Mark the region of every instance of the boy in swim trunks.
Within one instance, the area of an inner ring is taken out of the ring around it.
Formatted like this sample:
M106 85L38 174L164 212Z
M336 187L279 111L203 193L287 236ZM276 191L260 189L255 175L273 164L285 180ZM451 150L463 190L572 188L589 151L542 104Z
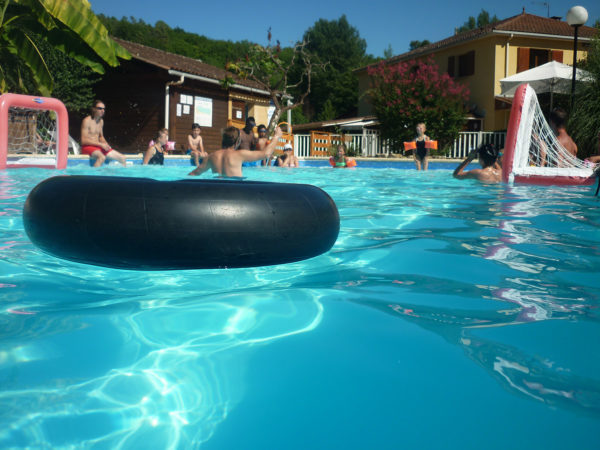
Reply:
M90 159L95 159L93 166L98 167L102 165L106 159L112 160L116 160L124 166L126 166L126 159L122 154L115 150L108 144L103 135L103 118L105 111L105 104L100 100L95 100L90 114L83 119L81 127L81 153L89 155Z
M200 136L201 128L197 122L192 125L192 134L187 136L188 146L188 153L191 156L190 163L198 167L203 160L201 159L209 155L204 151L202 137Z

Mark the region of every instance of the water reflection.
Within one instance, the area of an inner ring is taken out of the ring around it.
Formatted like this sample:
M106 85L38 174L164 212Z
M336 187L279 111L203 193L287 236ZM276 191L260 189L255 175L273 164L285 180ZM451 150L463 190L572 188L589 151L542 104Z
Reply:
M18 320L12 318L13 329L6 334L19 339L7 340L6 350L0 353L2 391L0 397L1 443L27 442L31 445L51 442L55 445L146 448L150 441L155 448L190 448L208 440L243 395L244 386L243 373L253 347L314 329L322 319L323 309L316 291L290 289L253 294L208 295L201 301L195 298L183 299L176 303L156 301L128 311L98 316L69 315L54 319L47 314L19 316L23 327L13 327ZM26 381L34 375L36 362L55 366L44 374L36 374L35 388ZM83 349L77 352L78 345L72 344L67 352L59 346L66 336L79 342ZM80 361L77 354L88 357Z
M463 205L450 210L435 210L436 219L416 224L423 228L435 224L437 247L432 247L434 255L423 262L422 251L414 262L394 263L392 257L385 257L385 270L379 270L377 280L362 273L349 271L346 278L360 288L360 295L349 299L414 323L441 336L451 344L460 346L468 357L482 367L508 391L535 401L595 416L600 415L600 381L597 377L598 361L590 362L589 346L598 339L600 293L590 275L596 271L600 250L598 244L599 215L595 210L587 211L587 203L595 201L567 189L557 191L515 187L505 187L475 194L463 200ZM400 244L396 253L411 259L408 244ZM418 240L424 245L423 232L414 233L410 241ZM463 265L462 273L455 265ZM587 323L592 331L586 330Z

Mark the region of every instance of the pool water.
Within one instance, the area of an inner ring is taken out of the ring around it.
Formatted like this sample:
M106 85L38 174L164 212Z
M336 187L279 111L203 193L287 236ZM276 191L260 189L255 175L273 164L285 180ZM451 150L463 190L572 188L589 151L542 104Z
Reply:
M341 213L340 237L330 252L304 262L249 269L147 272L108 269L61 260L40 252L26 237L20 215L30 189L56 172L40 169L0 170L0 448L305 449L465 449L600 448L600 201L589 188L486 185L453 179L449 169L421 172L391 168L344 170L315 167L289 169L250 167L243 171L249 180L310 183L331 194ZM80 164L61 172L177 179L186 175L190 167L104 167L98 170Z

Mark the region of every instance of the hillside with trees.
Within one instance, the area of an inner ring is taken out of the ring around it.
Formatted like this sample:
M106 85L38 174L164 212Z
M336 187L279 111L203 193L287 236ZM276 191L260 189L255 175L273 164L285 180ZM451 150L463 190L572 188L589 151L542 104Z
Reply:
M224 68L228 62L234 61L246 55L253 43L246 41L235 42L222 40L214 40L198 34L188 32L178 27L173 28L163 21L159 21L152 25L132 17L118 19L114 17L109 17L99 14L99 18L112 36L158 49L196 59L211 65Z
M346 16L342 15L339 19L330 21L321 18L304 33L303 40L307 43L306 48L315 58L315 63L327 63L326 69L312 80L311 91L308 95L303 110L294 109L294 123L352 116L356 114L358 99L358 81L353 70L378 60L366 52L367 42L360 37L358 30L348 23ZM243 59L252 52L253 43L246 41L236 42L212 39L177 28L172 28L164 22L159 21L152 25L132 17L120 19L98 15L100 19L109 31L112 36L192 58L225 69L229 63L234 63ZM291 63L294 49L287 47L282 49L279 57L285 63ZM302 85L289 93L300 96L306 90L306 86ZM302 70L301 66L290 70L290 75Z

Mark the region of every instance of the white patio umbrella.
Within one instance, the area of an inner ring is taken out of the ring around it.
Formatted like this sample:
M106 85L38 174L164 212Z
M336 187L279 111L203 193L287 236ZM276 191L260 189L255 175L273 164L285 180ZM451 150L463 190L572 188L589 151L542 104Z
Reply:
M551 96L550 106L552 109L553 93L570 93L573 67L556 61L552 61L547 63L502 79L500 80L501 86L501 95L509 97L514 95L517 87L524 83L528 83L534 89L536 93L543 93L550 92ZM577 68L576 79L582 81L591 80L591 76L589 72Z

